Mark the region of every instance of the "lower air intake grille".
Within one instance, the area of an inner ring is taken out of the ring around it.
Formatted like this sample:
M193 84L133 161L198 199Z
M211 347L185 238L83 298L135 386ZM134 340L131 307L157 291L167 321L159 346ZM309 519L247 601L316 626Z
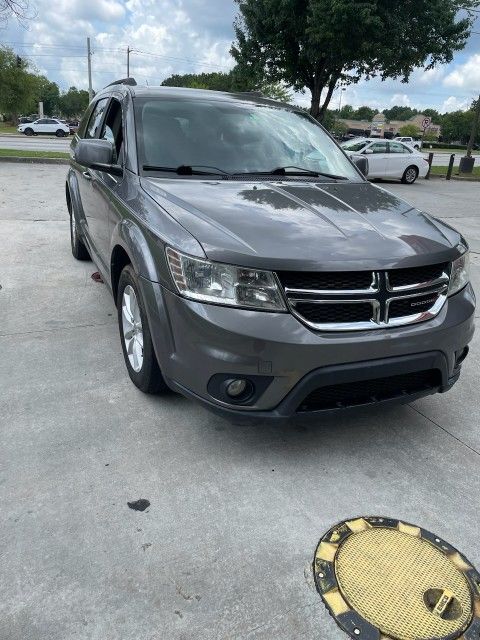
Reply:
M373 315L373 311L372 304L368 302L364 303L320 303L298 302L295 306L296 311L303 317L309 321L315 323L338 323L361 322L367 322L371 320Z
M380 401L413 394L441 386L441 372L437 369L427 370L381 378L353 382L320 387L309 394L297 409L298 412L303 412L325 410L370 404Z

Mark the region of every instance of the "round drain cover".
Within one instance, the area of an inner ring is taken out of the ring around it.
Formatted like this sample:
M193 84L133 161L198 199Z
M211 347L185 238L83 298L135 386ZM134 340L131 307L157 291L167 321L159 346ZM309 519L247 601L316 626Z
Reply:
M316 550L314 564L316 586L330 612L341 628L353 638L368 640L480 640L480 574L456 549L438 537L419 527L393 519L378 517L365 517L343 522L333 527L321 540Z

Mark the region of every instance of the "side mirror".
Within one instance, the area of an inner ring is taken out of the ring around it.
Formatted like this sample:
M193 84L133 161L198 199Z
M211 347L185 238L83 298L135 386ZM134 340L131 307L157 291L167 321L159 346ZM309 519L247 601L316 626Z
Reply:
M369 148L368 148L362 153L367 154L373 154L373 149Z
M83 166L116 175L122 175L123 171L122 167L114 163L115 152L113 144L107 140L93 139L80 139L77 144L74 151L74 160Z
M362 155L354 155L351 157L352 161L364 176L366 177L368 176L369 168L368 158Z

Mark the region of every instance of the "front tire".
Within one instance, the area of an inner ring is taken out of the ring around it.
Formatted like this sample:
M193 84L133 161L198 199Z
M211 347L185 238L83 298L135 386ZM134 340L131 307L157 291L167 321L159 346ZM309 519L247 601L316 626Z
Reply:
M65 133L64 131L59 129L60 130L57 130L55 135L58 137L64 137Z
M73 209L70 213L70 234L72 254L76 260L83 261L90 260L90 256L88 251L79 234L78 226Z
M32 128L27 128L24 130L24 134L27 136L33 136L34 134L34 132Z
M127 265L123 270L120 276L117 297L118 321L123 354L129 375L133 383L144 393L155 394L166 391L167 387L160 370L154 349L143 299L137 277L131 265Z
M404 173L401 180L403 184L413 184L416 180L418 176L419 172L418 168L414 165L407 167L407 168Z

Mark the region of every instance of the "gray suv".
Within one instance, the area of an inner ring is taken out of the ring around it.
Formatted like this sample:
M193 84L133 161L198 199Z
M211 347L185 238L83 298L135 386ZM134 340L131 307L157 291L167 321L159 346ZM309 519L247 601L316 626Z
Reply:
M469 280L467 243L456 230L366 181L364 159L349 159L322 127L304 111L254 94L237 94L164 87L138 87L132 78L111 84L95 96L72 142L66 189L73 255L78 259L92 258L117 303L121 343L128 372L135 385L146 393L174 390L229 418L253 420L316 416L364 405L412 400L428 394L447 391L457 381L474 329L474 294Z

